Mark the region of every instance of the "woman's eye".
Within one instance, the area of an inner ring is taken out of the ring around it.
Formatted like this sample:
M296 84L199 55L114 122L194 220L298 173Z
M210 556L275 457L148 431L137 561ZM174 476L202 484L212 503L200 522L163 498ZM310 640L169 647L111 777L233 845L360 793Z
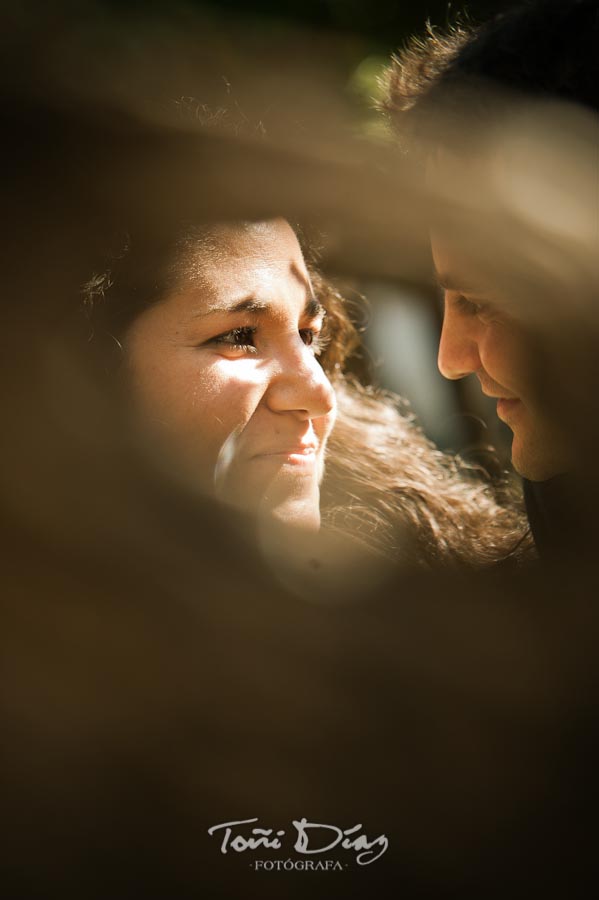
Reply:
M257 354L255 339L257 327L246 326L228 331L211 339L206 343L226 348L227 352L232 351L242 354ZM325 349L328 339L318 330L311 328L299 329L299 334L302 341L316 357Z
M315 356L319 356L325 349L329 342L329 339L324 335L322 331L316 331L315 329L307 328L305 329L300 329L299 332L301 338L304 344L309 347Z
M246 353L255 353L256 349L254 339L256 328L247 326L245 327L237 328L217 336L210 341L214 344L225 345L227 348Z

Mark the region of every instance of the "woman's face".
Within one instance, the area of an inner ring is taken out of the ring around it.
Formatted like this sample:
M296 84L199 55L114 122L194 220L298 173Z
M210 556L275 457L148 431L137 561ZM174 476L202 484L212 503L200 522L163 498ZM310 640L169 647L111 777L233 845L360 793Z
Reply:
M175 454L176 463L197 483L231 504L256 513L264 513L303 527L319 527L319 485L322 477L325 446L335 418L335 394L317 359L324 311L313 297L310 281L295 233L284 220L218 227L188 252L178 287L162 300L148 308L132 324L125 341L135 398L145 423Z

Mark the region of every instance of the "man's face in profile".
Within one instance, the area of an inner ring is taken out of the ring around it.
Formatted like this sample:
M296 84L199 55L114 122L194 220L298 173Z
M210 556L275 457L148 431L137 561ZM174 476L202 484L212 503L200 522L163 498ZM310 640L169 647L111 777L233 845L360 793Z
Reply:
M560 424L543 412L543 399L536 378L532 377L534 346L530 333L522 322L514 317L513 310L507 311L491 288L479 279L472 280L461 257L441 235L433 233L431 240L434 265L444 293L444 320L439 349L438 363L441 374L450 379L458 379L475 373L484 394L497 400L497 415L513 431L512 460L515 469L523 476L534 481L540 481L568 471L571 466L570 452L564 435L560 433Z

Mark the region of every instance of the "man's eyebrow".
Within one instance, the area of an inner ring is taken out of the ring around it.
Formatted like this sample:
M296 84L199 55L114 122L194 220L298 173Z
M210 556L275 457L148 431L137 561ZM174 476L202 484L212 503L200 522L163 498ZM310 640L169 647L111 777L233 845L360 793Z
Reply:
M447 273L442 273L435 271L434 275L437 283L440 287L446 290L459 290L463 288L463 285L458 285L457 280Z
M442 289L470 294L481 294L481 289L479 285L478 288L475 284L466 282L462 279L457 279L449 273L440 273L435 271L435 279L437 283Z

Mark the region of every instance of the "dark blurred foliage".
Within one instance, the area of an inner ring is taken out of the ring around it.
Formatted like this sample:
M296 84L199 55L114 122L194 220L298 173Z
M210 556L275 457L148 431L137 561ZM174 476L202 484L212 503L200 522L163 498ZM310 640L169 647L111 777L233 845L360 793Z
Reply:
M329 29L337 34L345 32L360 36L374 48L393 51L410 33L422 31L425 21L430 20L433 25L444 26L454 21L456 16L465 14L473 21L483 20L506 6L498 0L476 0L453 2L446 0L378 0L371 2L365 0L288 0L282 3L275 0L255 0L251 4L240 0L191 0L189 6L212 10L216 13L240 18L259 27L271 21L296 26L315 26L321 29ZM162 0L143 2L139 0L105 0L107 7L148 12L163 9L168 5Z

